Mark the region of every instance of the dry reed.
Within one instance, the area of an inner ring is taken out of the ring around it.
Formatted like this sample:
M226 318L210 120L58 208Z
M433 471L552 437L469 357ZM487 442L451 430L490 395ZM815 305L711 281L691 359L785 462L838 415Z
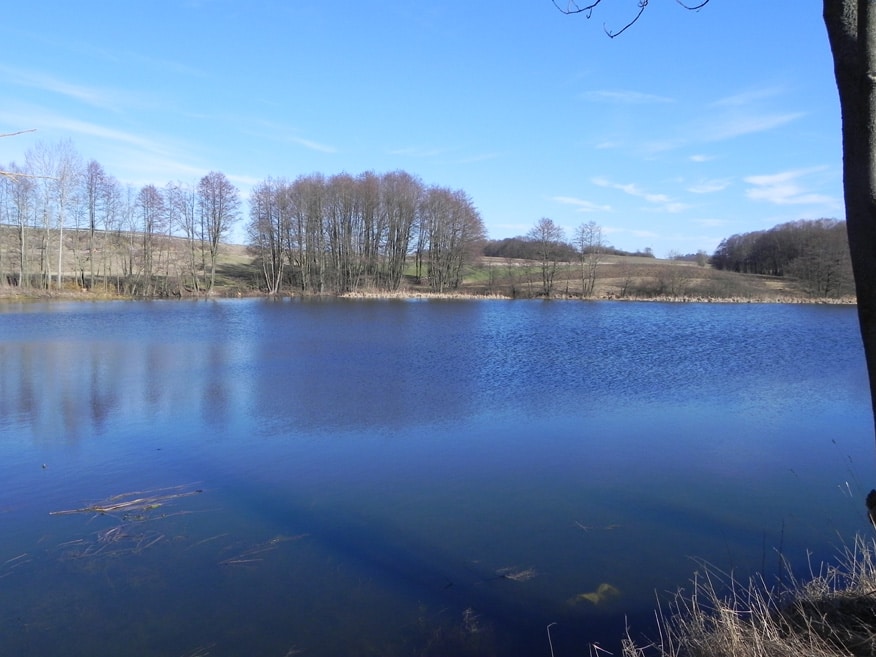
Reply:
M628 633L623 646L623 657L785 657L805 655L809 657L840 657L876 655L876 542L858 536L851 546L847 546L836 565L824 564L804 582L789 576L786 582L771 586L758 576L744 583L735 581L731 575L707 566L695 576L690 592L680 591L670 603L668 611L657 608L659 636L643 646L633 640Z

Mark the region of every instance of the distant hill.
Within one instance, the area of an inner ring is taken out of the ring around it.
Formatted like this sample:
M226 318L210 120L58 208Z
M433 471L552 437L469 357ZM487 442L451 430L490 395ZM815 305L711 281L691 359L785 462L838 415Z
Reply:
M183 238L162 236L156 245L151 282L147 288L145 277L136 260L124 262L127 253L117 245L111 248L108 235L95 242L106 246L94 255L98 273L95 286L89 289L90 254L72 245L84 243L84 231L65 230L65 239L71 244L63 259L63 290L57 291L53 279L48 287L42 285L38 275L33 275L30 287L19 286L17 278L17 264L9 255L18 245L18 237L14 226L0 226L0 298L40 297L90 298L187 297L200 295L190 280L192 245ZM686 301L793 302L827 301L849 303L855 300L849 295L821 299L804 282L793 277L723 271L688 260L665 260L643 255L599 255L593 299L656 299ZM533 298L542 294L540 265L536 260L508 257L482 256L466 268L457 295ZM222 244L219 253L215 296L260 296L264 287L263 274L245 246ZM581 265L577 257L558 263L551 296L555 298L580 298L582 287ZM393 296L428 295L431 290L427 280L415 278L413 263L406 273L402 289ZM27 256L35 266L41 255L35 235ZM362 289L356 294L382 296L372 290ZM299 292L288 285L282 292L290 296ZM136 241L142 237L135 233L124 238Z

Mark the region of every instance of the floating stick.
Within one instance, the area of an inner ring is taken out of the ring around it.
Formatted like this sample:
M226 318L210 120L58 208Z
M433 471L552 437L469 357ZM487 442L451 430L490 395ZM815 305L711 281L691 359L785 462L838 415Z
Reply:
M127 512L138 511L150 511L160 507L167 502L179 498L186 497L202 493L201 489L189 491L155 495L154 493L171 490L180 490L184 487L161 488L150 493L138 491L113 496L103 501L86 507L50 512L49 515L70 515L80 513L87 513L108 514L121 511ZM151 495L146 497L136 497L132 500L123 498L134 496Z

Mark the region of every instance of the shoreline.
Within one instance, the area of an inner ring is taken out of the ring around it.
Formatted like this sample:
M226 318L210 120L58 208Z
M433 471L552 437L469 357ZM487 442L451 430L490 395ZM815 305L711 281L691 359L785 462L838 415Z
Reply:
M141 297L95 293L84 290L24 290L9 287L0 289L0 303L42 301L131 301L232 299L236 298L291 299L329 298L354 300L479 300L530 301L534 300L551 301L671 303L732 304L847 305L858 305L855 297L823 298L813 298L793 296L724 297L684 296L629 296L603 295L586 298L569 295L559 295L548 298L536 296L530 297L495 294L481 294L470 292L453 292L439 293L427 291L403 290L395 292L373 291L360 291L334 295L314 295L290 294L272 295L260 292L242 293L238 290L219 291L209 295L188 295L168 297Z

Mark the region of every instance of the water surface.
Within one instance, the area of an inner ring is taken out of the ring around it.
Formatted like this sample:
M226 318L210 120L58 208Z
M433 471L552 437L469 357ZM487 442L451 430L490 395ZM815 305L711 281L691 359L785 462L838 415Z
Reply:
M162 655L544 654L549 622L556 654L580 654L591 641L609 647L622 635L625 617L648 633L656 596L685 585L701 559L737 573L776 572L781 557L804 566L808 552L826 558L864 525L862 499L872 483L873 441L865 370L854 308L825 306L431 301L236 301L9 304L0 306L0 519L0 641L9 655ZM156 502L155 508L49 515L54 511L88 509L129 491Z

